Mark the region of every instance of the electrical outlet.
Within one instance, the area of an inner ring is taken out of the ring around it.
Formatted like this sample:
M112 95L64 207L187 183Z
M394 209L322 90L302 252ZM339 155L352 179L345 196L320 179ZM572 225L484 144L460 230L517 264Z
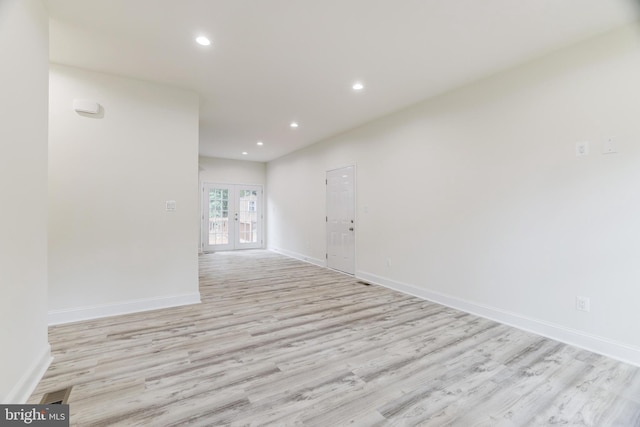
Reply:
M576 299L576 310L581 311L589 312L590 310L590 299L589 297L581 296L577 296Z
M617 152L617 151L613 137L606 138L603 144L603 154L613 154Z

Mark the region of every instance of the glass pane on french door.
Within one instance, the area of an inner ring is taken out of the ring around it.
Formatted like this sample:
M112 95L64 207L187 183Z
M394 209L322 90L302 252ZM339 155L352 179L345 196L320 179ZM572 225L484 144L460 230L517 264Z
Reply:
M212 250L214 247L219 250L227 249L231 249L233 245L232 225L230 221L230 208L232 208L232 192L230 187L226 186L205 186L205 195L204 206L208 213L207 219L203 225L206 230L203 241L206 250Z
M235 220L237 233L235 249L262 248L262 186L237 185L235 187L237 215Z
M238 224L239 230L239 244L256 243L258 242L257 230L258 232L257 223L257 212L258 194L257 190L243 189L239 189L239 220Z
M230 240L229 237L229 189L210 189L209 194L209 232L208 236L210 245L221 244L228 244Z

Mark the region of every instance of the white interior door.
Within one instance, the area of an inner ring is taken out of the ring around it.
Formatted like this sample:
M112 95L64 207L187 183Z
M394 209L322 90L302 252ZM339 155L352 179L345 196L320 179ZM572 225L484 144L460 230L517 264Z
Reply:
M327 192L327 267L350 274L355 274L355 166L350 166L326 172Z
M261 248L263 244L262 235L262 195L263 191L261 186L222 184L204 184L203 189L203 217L202 231L203 251L207 252L227 250L257 248Z

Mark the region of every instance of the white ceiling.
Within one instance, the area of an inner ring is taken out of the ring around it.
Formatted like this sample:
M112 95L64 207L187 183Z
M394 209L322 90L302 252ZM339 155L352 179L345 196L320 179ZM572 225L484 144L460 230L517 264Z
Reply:
M640 14L635 0L80 0L44 0L50 11L50 61L164 83L196 91L200 96L200 155L258 161L267 161L435 95L589 37L636 20ZM209 48L195 45L194 38L203 33L214 42ZM350 87L358 79L366 85L363 91L356 94ZM299 121L299 129L290 129L290 121ZM255 146L258 140L265 141L262 148Z

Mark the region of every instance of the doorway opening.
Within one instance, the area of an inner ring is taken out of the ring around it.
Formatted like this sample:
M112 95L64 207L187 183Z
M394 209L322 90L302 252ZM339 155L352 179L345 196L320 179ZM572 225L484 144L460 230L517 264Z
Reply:
M262 186L256 185L226 184L205 183L203 186L202 245L204 252L212 252L224 250L254 249L263 247L263 209L262 205L263 191Z

